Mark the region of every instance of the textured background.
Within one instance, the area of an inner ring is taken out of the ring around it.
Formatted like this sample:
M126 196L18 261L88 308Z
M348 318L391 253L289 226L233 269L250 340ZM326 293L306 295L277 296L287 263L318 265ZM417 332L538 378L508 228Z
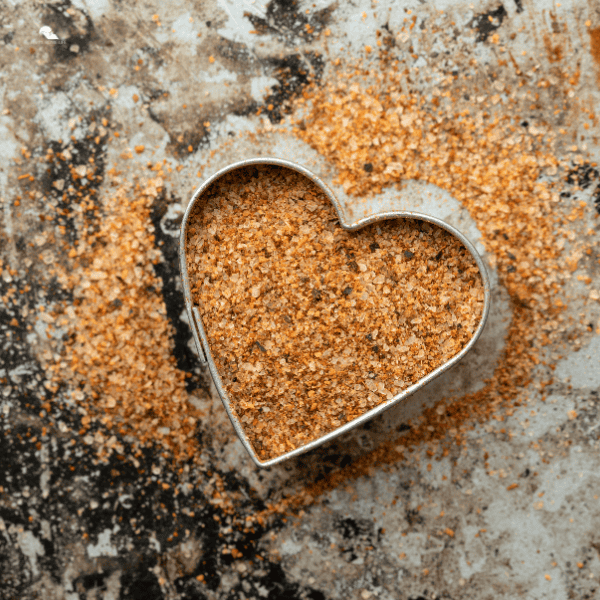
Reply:
M168 3L107 1L24 2L0 0L0 168L2 291L0 310L0 599L322 599L595 598L600 592L599 369L598 250L596 169L573 170L560 203L567 208L587 203L566 237L574 243L583 238L591 251L569 273L563 291L569 298L567 314L583 326L547 358L552 368L535 370L532 383L520 393L518 410L481 422L466 433L465 442L432 462L424 441L406 458L383 466L375 453L383 443L409 430L423 409L451 393L457 397L480 388L499 362L515 306L481 241L474 218L447 192L435 187L429 210L461 227L486 255L494 284L494 304L487 329L474 351L460 366L386 415L335 444L269 471L258 471L243 451L205 374L197 366L180 294L176 251L178 226L187 201L204 176L239 158L273 154L305 163L330 182L351 215L365 208L333 182L337 168L287 129L286 116L311 77L320 85L334 77L337 59L363 56L384 31L396 56L422 73L474 73L474 85L493 91L524 86L541 91L524 113L532 123L545 122L557 134L556 157L571 161L572 145L592 162L598 155L596 111L600 76L600 5L592 0L555 3L530 0L377 2L179 1ZM169 161L164 190L156 199L151 222L162 260L155 269L164 284L162 295L174 331L172 345L178 368L188 373L188 398L207 414L196 431L204 466L177 473L161 457L160 446L148 449L142 461L153 477L140 477L138 468L112 454L106 463L96 461L97 446L77 436L79 412L55 408L69 387L49 388L44 364L61 353L60 329L50 336L41 308L73 302L73 295L47 273L80 234L75 218L56 231L57 191L72 184L70 168L40 163L50 147L55 153L70 147L72 168L95 161L98 195L110 193L110 167L141 173L148 162ZM401 192L388 188L372 200L371 207L416 205L423 200L423 185L409 181ZM412 85L422 94L435 93L432 79L415 77ZM48 43L37 33L42 25L50 25L61 43ZM16 285L16 303L5 296ZM238 527L248 516L253 527ZM557 105L569 108L556 117Z

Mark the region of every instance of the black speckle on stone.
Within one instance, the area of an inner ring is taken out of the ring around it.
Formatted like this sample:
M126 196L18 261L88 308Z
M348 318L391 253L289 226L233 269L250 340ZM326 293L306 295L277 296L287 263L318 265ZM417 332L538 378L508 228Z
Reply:
M413 509L406 510L406 519L408 523L411 527L422 524L424 520L417 510Z
M524 9L523 10L523 5L522 0L514 0L517 9L517 13L522 13Z
M75 225L74 207L81 203L82 198L94 197L103 182L105 172L106 144L109 133L105 133L96 145L95 139L86 139L74 141L64 141L61 145L56 141L50 142L47 149L42 151L42 155L46 155L47 151L52 151L51 159L45 162L46 169L40 180L41 191L46 195L58 197L58 202L56 212L59 216L55 224L66 227L66 240L71 244L77 240L78 234ZM104 118L110 119L110 110L107 106L95 111L91 111L79 124L82 128L86 129L94 122L98 123ZM91 178L79 179L73 174L78 166L93 167L94 173ZM92 229L96 227L97 215L88 209L85 213L86 220ZM70 152L72 157L68 160L63 160L59 157L66 151ZM55 186L62 182L61 191Z
M145 557L136 565L125 570L121 579L121 594L120 598L123 600L163 600L164 598L157 578L153 571L149 570L155 565L155 560Z
M407 424L403 423L397 427L396 431L399 432L409 431L411 428Z
M439 261L441 259L443 252L441 250L435 255L434 260Z
M359 524L355 519L351 518L344 518L336 521L334 526L336 530L338 530L344 539L348 540L356 538L360 535L365 533L365 529L363 524Z
M179 596L179 600L207 600L207 597L201 592L197 588L197 584L189 580L186 587L189 588Z
M516 260L516 256L510 252L507 251L507 257L511 260Z
M85 594L89 591L95 589L103 590L107 588L105 583L106 573L91 573L93 574L83 575L73 581L74 587L81 594Z
M372 348L373 352L378 353L380 349L378 345L374 345Z
M64 0L57 3L45 3L44 24L50 26L60 39L53 46L56 60L65 62L76 58L89 50L90 43L96 36L92 20L84 10L74 8L69 0ZM74 10L79 14L71 15L67 10ZM74 46L78 47L76 51L71 50Z
M252 574L248 575L244 575L244 585L240 584L233 588L226 597L229 600L236 600L243 597L250 598L259 598L264 597L268 600L299 600L309 598L316 600L324 600L324 596L317 590L305 587L288 579L285 572L280 564L268 561L270 562L260 563L260 571L266 574L259 576ZM262 594L259 590L267 590L267 595Z
M411 259L414 257L414 253L408 250L405 250L403 253L404 257L407 259Z
M509 265L507 268L507 273L512 273L516 272L517 269L516 268L514 265Z
M588 164L584 164L582 165L576 165L568 171L566 178L566 182L571 185L575 185L583 189L587 189L600 178L600 174L597 169Z
M205 22L206 26L210 28L212 23L213 22L209 20Z
M266 348L258 341L255 341L254 344L262 353L266 352Z
M16 247L19 252L25 252L27 246L28 240L27 240L22 236L18 236L15 243Z
M177 365L179 369L188 373L192 376L186 379L186 387L189 392L204 387L197 358L188 344L192 336L189 325L180 319L180 315L186 310L183 297L176 287L179 276L178 238L164 231L160 223L171 202L175 202L176 198L172 197L169 202L163 190L156 199L153 205L151 215L151 221L154 227L155 245L163 254L164 260L154 265L154 269L163 282L162 293L166 308L167 316L174 329L174 354L177 359Z
M482 42L486 41L489 35L500 27L507 13L503 5L501 4L495 9L478 15L471 21L470 26L478 31L478 41Z
M339 463L341 468L345 468L347 466L352 463L352 458L349 454L344 454L341 458Z
M270 33L280 39L288 46L296 46L302 43L306 43L313 39L323 31L327 25L334 8L333 6L318 10L313 10L308 13L301 9L298 3L292 0L271 0L268 4L264 17L257 15L253 12L248 11L244 13L245 18L249 19L255 30L262 34Z
M529 126L529 122L525 120L526 121L522 121L521 124L522 127L527 128Z
M267 69L271 76L279 82L271 88L271 93L266 96L261 107L262 111L267 115L271 123L277 124L282 120L283 116L291 111L291 100L299 94L305 86L312 82L318 83L321 79L324 67L323 57L314 52L290 55L282 58L272 57L265 59Z
M376 242L372 242L369 247L372 252L374 252L378 249L380 249L380 247L378 243Z
M373 171L373 167L372 163L365 163L363 166L365 172L370 173Z
M372 334L370 333L366 335L366 339L370 341L372 341L373 337L372 339Z
M322 293L320 290L316 289L312 289L311 292L313 299L316 302L318 302L322 300Z
M4 35L3 38L2 37L4 43L8 45L9 44L11 43L14 37L15 33L16 32L12 31Z
M529 476L531 472L529 468L526 468L522 474L520 476L524 478L528 477Z
M352 287L348 286L342 292L345 296L349 296L352 292Z

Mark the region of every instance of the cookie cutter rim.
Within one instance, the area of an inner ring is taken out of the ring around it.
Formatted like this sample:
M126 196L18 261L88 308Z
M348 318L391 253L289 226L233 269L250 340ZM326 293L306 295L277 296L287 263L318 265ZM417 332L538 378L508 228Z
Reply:
M359 426L387 410L426 385L456 364L469 352L480 336L486 324L491 302L491 284L485 263L473 245L461 232L438 217L413 211L389 211L370 215L348 224L343 215L342 209L333 191L316 175L301 165L288 160L272 157L257 157L236 162L221 169L205 180L195 191L185 211L180 228L179 255L180 271L186 309L198 353L201 366L208 368L218 393L236 433L255 464L262 468L273 466L291 458L307 452ZM407 218L429 222L444 229L459 239L472 255L480 271L484 289L484 304L479 325L470 340L460 352L406 389L363 414L333 430L293 450L266 461L260 460L247 437L239 420L232 412L229 399L211 354L209 343L198 308L192 302L185 251L188 220L196 202L211 184L224 175L234 170L253 165L274 165L291 169L302 174L319 186L334 206L340 226L348 231L355 231L375 222L399 218Z

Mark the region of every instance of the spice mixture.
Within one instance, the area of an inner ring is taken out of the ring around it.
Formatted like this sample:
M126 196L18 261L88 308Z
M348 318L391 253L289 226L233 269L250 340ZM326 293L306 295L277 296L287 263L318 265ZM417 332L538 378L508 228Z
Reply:
M70 252L70 271L60 269L57 274L62 285L72 290L75 300L67 312L56 324L68 327L70 333L62 360L48 367L56 384L65 378L72 383L74 399L85 407L80 434L84 437L95 419L100 419L109 430L115 430L140 446L159 442L178 460L186 460L195 454L194 433L199 414L189 402L185 387L185 373L177 368L172 348L172 328L167 318L162 293L162 282L153 267L161 259L160 251L154 247L153 227L150 221L150 209L163 183L159 176L143 184L125 184L113 170L111 175L116 188L103 201L104 217L97 228L84 230L82 238ZM107 438L97 432L95 441L103 447L102 455L119 449L115 436Z
M375 223L353 233L340 227L335 209L321 189L303 175L287 168L261 165L239 169L220 178L205 193L191 215L187 243L187 258L193 298L200 310L215 362L235 412L260 458L269 459L303 445L352 420L398 394L459 353L471 339L481 320L484 293L480 273L472 256L459 240L439 227L417 220L397 219Z

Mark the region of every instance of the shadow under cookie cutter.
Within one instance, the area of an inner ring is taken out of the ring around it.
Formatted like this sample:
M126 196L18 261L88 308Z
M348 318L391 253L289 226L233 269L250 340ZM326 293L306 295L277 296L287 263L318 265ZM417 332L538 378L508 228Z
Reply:
M236 162L220 170L203 182L193 195L184 214L180 231L179 258L184 297L190 324L198 352L201 365L208 368L225 409L240 440L256 465L260 467L269 467L315 448L361 425L390 408L426 385L461 360L472 348L483 331L489 312L491 300L491 291L490 280L484 262L472 243L457 229L437 217L413 211L388 211L369 215L351 223L345 222L342 209L335 195L319 177L301 165L279 158L260 157ZM186 256L187 227L190 216L197 201L211 184L224 175L234 170L254 165L272 165L291 169L305 176L322 190L335 208L341 227L348 231L355 231L375 222L398 218L405 218L429 222L444 229L460 240L472 255L479 269L484 289L484 304L480 322L471 339L460 352L412 385L390 399L385 401L351 421L293 450L266 461L260 460L237 417L233 413L228 395L224 387L211 353L209 343L198 308L193 305L188 274Z

